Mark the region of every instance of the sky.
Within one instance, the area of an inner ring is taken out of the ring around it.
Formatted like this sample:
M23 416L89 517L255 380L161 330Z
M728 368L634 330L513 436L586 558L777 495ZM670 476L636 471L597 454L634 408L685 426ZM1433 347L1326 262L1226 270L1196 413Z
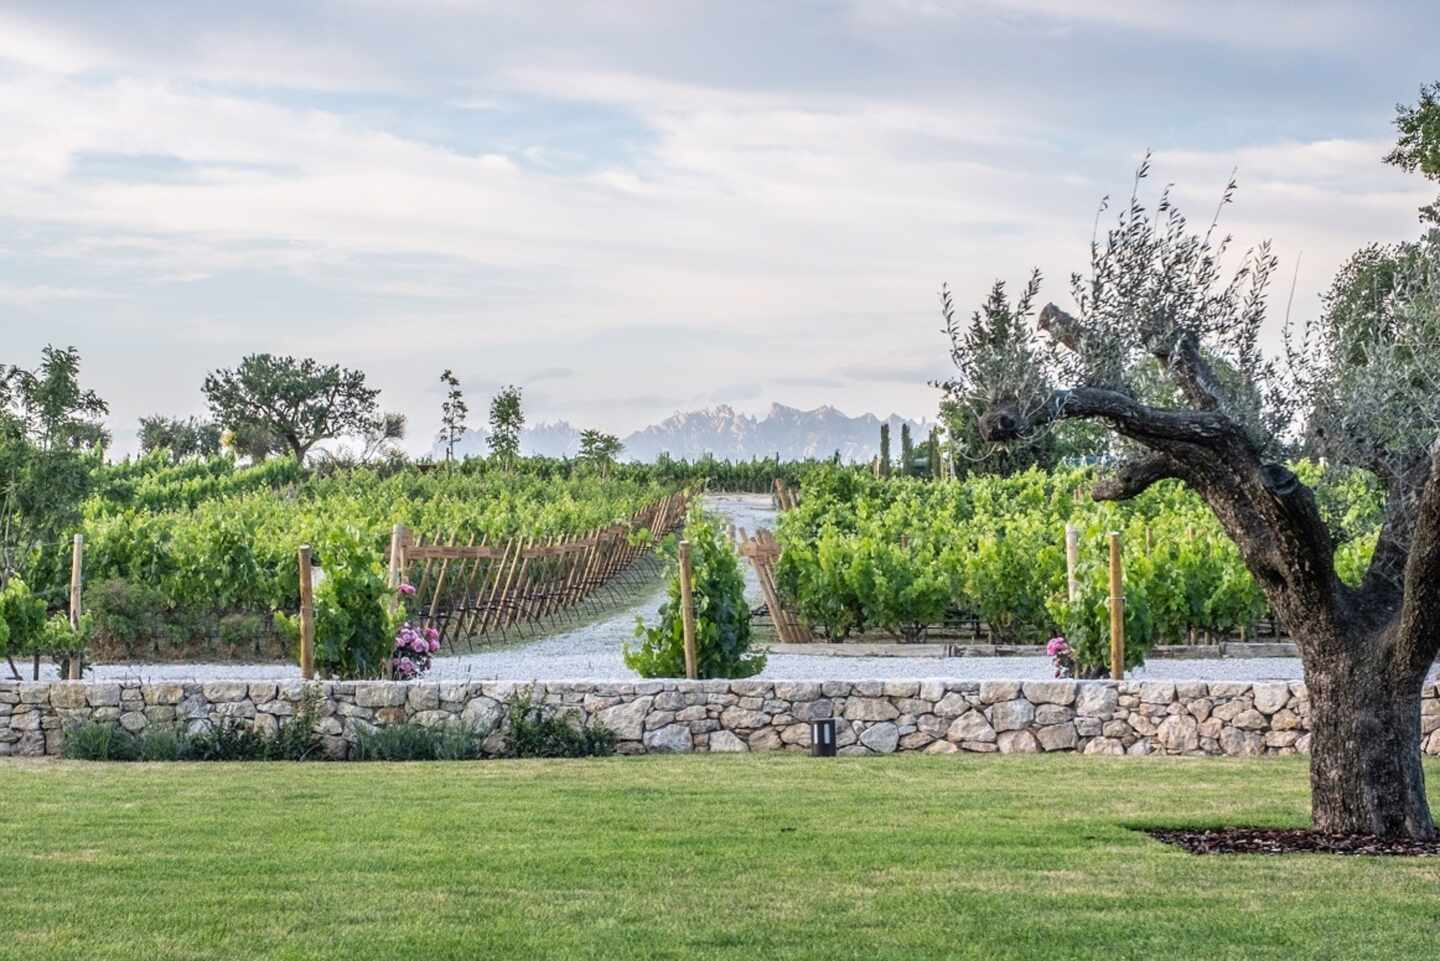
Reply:
M676 412L726 403L756 413L773 403L932 417L949 358L936 303L943 282L968 312L998 277L1018 286L1035 266L1047 276L1042 298L1068 305L1068 275L1085 267L1100 198L1126 195L1139 157L1154 152L1151 195L1167 182L1195 221L1208 219L1232 170L1240 191L1221 221L1242 248L1269 238L1280 258L1275 327L1294 281L1296 318L1312 314L1337 267L1359 245L1413 239L1432 185L1383 165L1396 105L1435 79L1440 6L1432 3L994 0L608 0L358 0L346 3L6 0L0 25L0 362L33 366L47 342L81 349L84 380L110 403L118 451L129 447L140 415L204 413L203 375L256 352L304 355L365 370L388 408L410 417L409 449L427 450L438 427L442 368L454 368L480 421L488 396L504 383L524 386L527 416L626 433Z

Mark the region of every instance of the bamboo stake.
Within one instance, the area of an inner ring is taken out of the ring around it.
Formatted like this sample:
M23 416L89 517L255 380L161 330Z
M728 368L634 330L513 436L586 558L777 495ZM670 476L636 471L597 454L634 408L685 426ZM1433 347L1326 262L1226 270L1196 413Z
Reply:
M76 533L73 538L69 606L69 618L72 629L78 630L80 623L82 599L82 582L84 539L82 534ZM82 677L82 654L79 650L72 652L69 662L68 678L79 681Z
M311 680L314 676L314 625L313 579L311 550L310 545L303 545L299 548L300 642L300 667L303 680Z
M1067 573L1067 581L1068 599L1070 603L1075 603L1079 595L1078 568L1079 544L1079 530L1074 524L1067 524L1065 530L1065 542Z
M1111 634L1110 649L1110 672L1112 680L1124 680L1124 653L1125 641L1123 575L1123 565L1120 533L1113 531L1108 534L1109 546L1109 577Z
M697 656L695 630L695 615L692 588L692 575L690 549L690 542L682 540L678 547L679 570L682 605L683 636L686 677L693 680L698 676Z

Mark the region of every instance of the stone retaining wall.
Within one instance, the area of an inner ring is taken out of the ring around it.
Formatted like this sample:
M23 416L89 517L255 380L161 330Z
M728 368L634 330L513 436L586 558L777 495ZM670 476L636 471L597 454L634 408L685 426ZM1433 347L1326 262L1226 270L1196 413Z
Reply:
M904 681L768 681L752 680L605 682L315 682L309 685L318 697L319 728L330 756L345 757L358 729L410 721L426 725L462 724L487 734L487 751L500 750L506 701L529 690L533 700L569 714L579 723L601 722L617 733L620 753L712 751L735 752L809 748L811 719L835 717L841 754L1079 751L1088 754L1154 754L1247 755L1299 753L1308 750L1309 703L1304 682L977 681L929 679ZM299 710L307 685L303 682L236 682L0 682L0 755L60 754L66 724L107 720L132 733L160 724L190 728L238 722L273 732ZM1426 754L1440 754L1440 689L1429 683L1422 706Z

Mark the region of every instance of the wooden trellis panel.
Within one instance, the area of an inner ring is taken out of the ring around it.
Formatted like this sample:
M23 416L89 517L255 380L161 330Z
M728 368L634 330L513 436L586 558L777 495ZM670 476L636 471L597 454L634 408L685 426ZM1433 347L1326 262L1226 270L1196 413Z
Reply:
M405 582L415 585L415 616L424 626L436 628L447 647L473 643L491 634L505 635L549 619L579 616L577 610L603 592L614 593L615 582L633 578L634 565L652 549L653 542L631 542L632 532L647 528L656 538L674 530L684 521L688 494L683 492L667 496L635 512L622 523L578 535L517 539L494 543L470 537L464 544L443 532L416 535L399 525L392 536L390 566L392 586Z
M740 554L750 559L755 569L763 595L778 637L783 643L802 643L814 640L809 627L797 616L784 607L774 581L773 568L780 555L780 546L770 531L762 528L756 531L754 537L747 537L744 530L740 529ZM777 490L777 496L783 488L782 484Z

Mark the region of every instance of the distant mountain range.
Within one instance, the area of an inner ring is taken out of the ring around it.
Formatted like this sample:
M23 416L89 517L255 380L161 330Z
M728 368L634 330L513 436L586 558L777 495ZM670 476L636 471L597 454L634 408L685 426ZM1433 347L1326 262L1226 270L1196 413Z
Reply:
M892 456L899 456L901 426L909 423L916 445L925 440L933 424L925 420L916 421L892 414L884 421L869 413L853 418L828 405L811 410L802 410L776 403L761 418L738 412L728 405L677 414L623 437L623 460L653 461L664 452L677 459L696 459L708 454L720 459L741 460L779 455L782 460L830 458L838 452L843 461L868 461L878 453L880 426L887 421L890 426ZM526 428L521 439L523 453L548 456L573 456L578 452L580 430L564 420ZM486 435L479 431L467 434L457 449L460 454L486 453Z

